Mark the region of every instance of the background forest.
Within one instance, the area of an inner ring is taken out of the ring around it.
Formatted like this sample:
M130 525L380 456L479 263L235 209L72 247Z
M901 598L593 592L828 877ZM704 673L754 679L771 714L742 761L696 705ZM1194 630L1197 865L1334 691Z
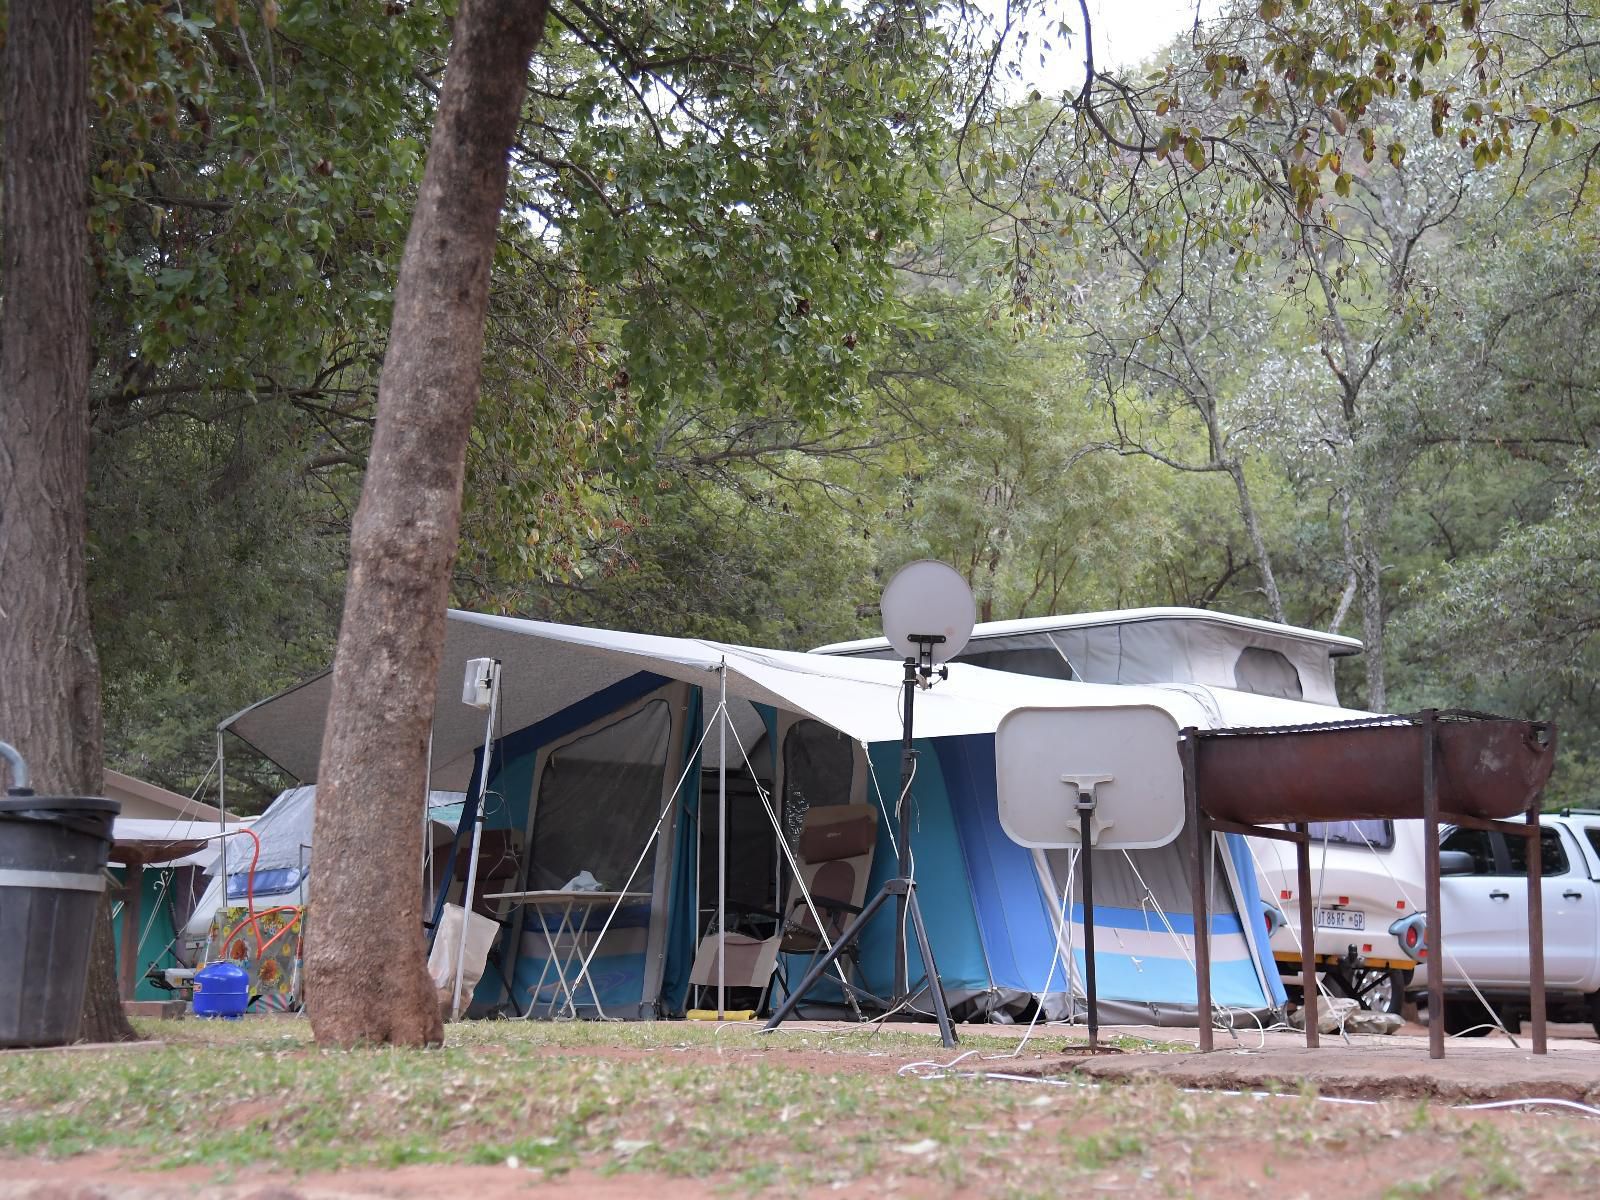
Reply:
M909 557L942 557L969 575L985 620L1147 605L1195 605L1354 634L1369 652L1340 666L1345 704L1395 712L1438 703L1556 719L1564 734L1552 803L1600 803L1600 145L1600 19L1553 3L1403 5L1403 23L1359 3L1262 1L1225 10L1140 68L1078 74L1054 95L1028 70L1047 41L1085 48L1079 10L814 4L797 23L785 5L575 3L554 9L513 157L512 195L501 228L454 603L531 617L795 648L877 632L876 601L887 574ZM206 11L109 1L96 9L92 594L105 685L107 763L185 792L207 773L218 719L323 667L331 658L393 289L445 59L450 4L236 0ZM236 782L264 799L277 781L243 764Z

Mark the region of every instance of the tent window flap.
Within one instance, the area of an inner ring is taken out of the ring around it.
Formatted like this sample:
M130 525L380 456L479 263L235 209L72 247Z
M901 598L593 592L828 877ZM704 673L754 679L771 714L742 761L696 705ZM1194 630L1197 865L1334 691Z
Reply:
M587 870L601 888L620 889L659 817L671 728L670 710L666 700L654 700L617 721L551 752L539 778L530 857L529 888L558 890ZM643 863L629 890L650 891L654 881L653 855Z

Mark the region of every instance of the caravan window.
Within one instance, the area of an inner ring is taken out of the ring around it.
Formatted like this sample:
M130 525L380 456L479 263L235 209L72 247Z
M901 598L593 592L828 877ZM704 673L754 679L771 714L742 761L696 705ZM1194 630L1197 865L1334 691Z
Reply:
M989 669L1051 679L1073 680L1077 678L1070 663L1055 648L1009 648L1009 649L965 651L954 660Z
M854 743L839 732L813 719L795 723L786 736L783 744L784 792L783 818L785 831L792 847L797 843L805 812L815 806L850 803L854 771Z
M1235 666L1235 685L1239 690L1259 695L1298 700L1303 698L1302 682L1294 665L1280 651L1259 647L1248 647L1240 653Z
M1352 820L1354 821L1314 822L1309 824L1308 829L1313 845L1320 843L1325 840L1331 844L1344 844L1381 850L1391 849L1394 844L1394 822L1387 820Z
M653 700L625 718L551 752L539 778L530 854L529 888L558 889L587 869L606 890L651 891L654 855L647 855L629 884L627 879L660 817L671 726L669 707L665 700Z

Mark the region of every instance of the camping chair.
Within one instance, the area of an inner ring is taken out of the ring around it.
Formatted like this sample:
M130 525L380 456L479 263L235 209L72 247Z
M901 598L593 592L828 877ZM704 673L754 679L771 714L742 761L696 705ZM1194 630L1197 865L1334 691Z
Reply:
M826 948L821 932L826 932L826 944L834 944L865 903L878 831L878 812L870 803L811 807L804 814L797 849L797 867L805 890L796 889L788 904L778 950L785 954L804 954L813 959ZM852 944L841 957L848 961L845 980L860 971L856 947ZM846 983L846 997L855 1008L852 986ZM824 923L820 932L812 908ZM787 976L782 977L787 992Z
M719 970L719 945L725 946L726 958L721 971L723 984L728 991L736 989L754 989L757 993L752 1012L759 1012L766 1006L766 994L775 971L781 938L777 936L763 938L729 930L720 941L716 931L709 932L701 941L690 975L690 985L696 989L694 1012L705 1012L705 991L717 989Z

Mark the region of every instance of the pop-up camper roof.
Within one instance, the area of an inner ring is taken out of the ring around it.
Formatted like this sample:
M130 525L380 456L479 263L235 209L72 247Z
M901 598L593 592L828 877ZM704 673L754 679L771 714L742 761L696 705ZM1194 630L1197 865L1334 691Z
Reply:
M1106 684L1191 683L1326 705L1338 704L1332 660L1361 653L1363 644L1353 638L1251 618L1191 608L1167 607L1108 611L981 623L975 626L967 648L956 661L1028 675ZM898 657L882 637L837 643L817 648L814 654L874 658Z

